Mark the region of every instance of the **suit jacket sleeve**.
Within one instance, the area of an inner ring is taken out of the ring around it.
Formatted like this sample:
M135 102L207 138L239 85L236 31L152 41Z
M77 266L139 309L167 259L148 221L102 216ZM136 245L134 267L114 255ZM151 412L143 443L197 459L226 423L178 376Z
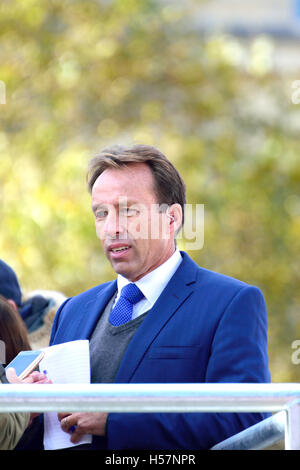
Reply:
M270 381L267 353L267 317L264 299L259 289L251 286L243 286L233 297L218 319L210 345L210 353L203 382L210 383L264 383ZM265 413L132 413L128 414L116 413L108 416L107 435L108 449L209 449L215 444L235 434L267 417Z

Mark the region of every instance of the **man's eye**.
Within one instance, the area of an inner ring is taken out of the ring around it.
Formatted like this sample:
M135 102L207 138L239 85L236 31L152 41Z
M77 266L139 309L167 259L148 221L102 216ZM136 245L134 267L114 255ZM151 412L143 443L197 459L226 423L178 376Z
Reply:
M139 211L138 210L134 208L126 207L127 208L122 208L120 212L123 215L127 217L130 217L138 215Z
M106 217L107 213L107 211L103 210L98 210L95 212L95 216L98 220L99 219Z

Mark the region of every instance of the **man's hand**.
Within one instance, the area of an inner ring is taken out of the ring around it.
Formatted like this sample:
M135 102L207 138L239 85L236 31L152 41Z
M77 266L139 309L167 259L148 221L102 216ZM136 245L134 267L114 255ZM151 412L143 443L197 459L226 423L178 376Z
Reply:
M106 423L108 414L99 412L93 412L91 413L75 413L71 414L63 413L59 413L58 417L61 423L62 430L66 432L71 434L71 443L78 443L84 434L91 434L95 435L104 436L105 432Z

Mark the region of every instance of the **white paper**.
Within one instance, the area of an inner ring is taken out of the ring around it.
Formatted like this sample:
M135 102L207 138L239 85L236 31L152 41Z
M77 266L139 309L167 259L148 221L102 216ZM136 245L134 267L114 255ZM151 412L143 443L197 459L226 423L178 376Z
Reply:
M78 340L43 348L45 356L40 363L40 371L47 371L47 377L55 384L77 384L90 383L90 363L89 340ZM87 443L91 443L92 439L92 435L84 435L78 443L74 444L70 441L70 435L62 430L56 412L44 413L44 446L45 450L50 450L67 448L81 444Z

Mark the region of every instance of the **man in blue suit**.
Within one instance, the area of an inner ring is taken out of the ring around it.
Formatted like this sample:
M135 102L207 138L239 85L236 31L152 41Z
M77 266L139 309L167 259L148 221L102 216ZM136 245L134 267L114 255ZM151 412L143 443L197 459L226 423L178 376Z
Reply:
M78 339L90 339L91 379L93 383L256 383L269 381L267 350L267 319L264 299L259 289L229 277L198 267L190 257L176 248L176 235L184 222L185 185L177 170L159 150L149 146L139 145L128 148L116 147L105 150L91 161L88 174L97 234L101 241L106 256L117 275L117 280L98 286L67 300L58 311L53 324L51 345ZM70 432L71 427L77 429L69 436L73 443L79 443L82 435L88 433L93 435L92 449L208 449L218 442L254 424L264 418L264 413L75 413L59 415L63 431Z

